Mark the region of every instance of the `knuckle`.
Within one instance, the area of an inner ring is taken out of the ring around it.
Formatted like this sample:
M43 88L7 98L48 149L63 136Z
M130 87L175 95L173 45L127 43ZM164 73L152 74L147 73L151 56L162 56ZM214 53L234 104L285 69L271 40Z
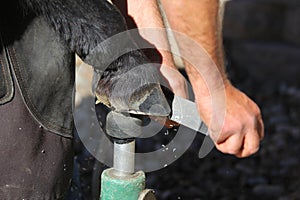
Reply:
M259 145L251 145L253 146L249 146L243 149L242 156L243 157L247 157L252 155L258 152L259 148Z
M230 143L226 141L225 143L219 144L216 145L217 149L224 153L229 154L236 155L240 154L242 150L240 146L241 145L231 144Z
M240 153L241 151L241 149L240 148L232 147L233 148L228 148L227 151L227 153L234 155L236 155Z
M259 148L259 146L256 146L254 147L250 147L247 151L249 155L256 154L254 153L258 152Z

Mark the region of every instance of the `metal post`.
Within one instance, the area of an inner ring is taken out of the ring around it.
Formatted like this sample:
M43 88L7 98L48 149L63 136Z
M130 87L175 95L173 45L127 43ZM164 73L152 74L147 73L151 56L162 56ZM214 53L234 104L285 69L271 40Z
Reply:
M113 167L118 175L119 176L127 176L134 173L135 159L135 140L132 141L127 143L122 143L114 142L114 156Z

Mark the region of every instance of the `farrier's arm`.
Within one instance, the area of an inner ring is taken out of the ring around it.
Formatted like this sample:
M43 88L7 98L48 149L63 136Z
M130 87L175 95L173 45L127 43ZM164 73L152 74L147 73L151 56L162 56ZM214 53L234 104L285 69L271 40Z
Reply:
M128 8L128 14L132 17L136 24L138 28L165 28L162 18L160 14L158 5L156 0L127 0ZM166 77L169 84L171 88L175 94L183 97L187 97L187 89L185 80L183 76L179 72L175 66L173 60L171 53L168 51L159 50L162 57L162 66L160 69L162 75ZM165 44L161 46L168 46L167 37L167 33L161 37L160 42ZM147 40L147 36L142 34L142 35Z
M212 62L202 54L196 59L197 54L190 49L189 42L178 40L179 46L182 53L186 55L191 54L192 60L197 61L203 66L201 70L188 62L185 62L185 66L194 91L199 112L205 123L209 125L211 132L210 134L214 140L218 149L225 153L233 154L240 157L248 156L254 153L258 150L260 141L263 137L263 124L259 107L243 93L235 88L227 78L223 60L219 11L219 0L162 0L171 28L186 35L197 43L202 46L214 62ZM135 0L128 0L128 12L132 15L138 26L142 27L153 26L161 26L161 19L158 12L156 0L149 0L145 1ZM174 78L166 75L167 79L174 81ZM161 54L164 56L170 56L167 54ZM220 99L225 101L219 101Z

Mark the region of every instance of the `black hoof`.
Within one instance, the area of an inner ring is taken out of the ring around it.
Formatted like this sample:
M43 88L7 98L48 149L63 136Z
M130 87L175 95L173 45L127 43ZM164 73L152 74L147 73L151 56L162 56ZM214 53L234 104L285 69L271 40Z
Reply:
M143 86L138 89L134 91L129 95L119 91L114 94L114 91L108 98L107 96L106 105L110 106L114 110L118 112L129 113L140 115L159 116L168 116L171 111L170 107L163 93L159 84L148 84L150 85Z
M96 94L99 100L110 107L114 110L118 112L124 112L142 115L159 116L168 116L171 111L170 107L160 86L159 81L159 73L157 68L147 64L135 67L125 72L119 69L118 73L111 73L105 76L103 76L98 85Z
M133 94L130 98L129 103L129 111L130 113L147 115L156 116L167 116L169 115L171 110L170 109L169 105L159 85L157 84L151 84L141 88L134 93Z

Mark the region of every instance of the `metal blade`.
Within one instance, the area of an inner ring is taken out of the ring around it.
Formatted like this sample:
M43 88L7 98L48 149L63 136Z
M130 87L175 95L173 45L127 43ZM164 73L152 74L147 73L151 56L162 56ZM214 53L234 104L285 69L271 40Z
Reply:
M174 98L172 104L172 115L170 119L189 128L201 133L205 135L208 135L208 129L201 119L197 110L197 108L196 103L178 96L174 95Z

